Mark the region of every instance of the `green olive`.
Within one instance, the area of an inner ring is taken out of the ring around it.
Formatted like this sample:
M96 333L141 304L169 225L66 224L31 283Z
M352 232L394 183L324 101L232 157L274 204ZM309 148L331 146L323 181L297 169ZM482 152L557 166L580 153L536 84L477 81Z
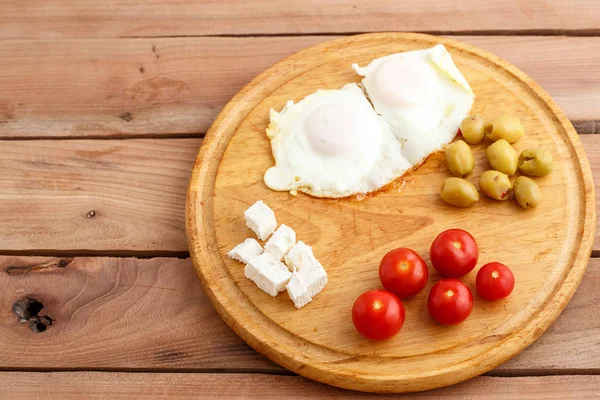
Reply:
M448 204L459 207L469 207L476 203L479 199L479 194L475 186L467 180L454 177L450 177L445 180L441 189L441 197Z
M505 200L509 197L512 187L510 180L507 175L501 172L493 170L487 170L481 176L479 182L479 186L482 192L487 196L493 199L500 200Z
M471 150L468 144L461 140L449 144L445 151L445 159L448 168L452 174L458 177L462 177L470 173L474 167L474 158Z
M460 130L463 137L466 142L471 145L480 143L483 139L485 134L485 125L483 117L480 115L473 115L467 117L463 119L460 126Z
M539 148L535 149L528 149L523 151L520 155L518 161L518 169L524 174L532 176L543 176L549 174L553 168L553 157L551 153L546 150Z
M511 176L516 172L518 164L518 157L516 152L512 146L504 139L500 139L487 147L486 154L490 165L493 169Z
M541 199L541 192L538 186L535 181L530 178L523 176L519 176L514 183L514 188L513 188L516 201L521 207L526 208L534 208L540 203Z
M500 116L502 117L495 118L487 129L486 133L489 140L496 141L500 139L504 139L510 143L513 143L520 139L524 134L524 129L519 118L511 116Z

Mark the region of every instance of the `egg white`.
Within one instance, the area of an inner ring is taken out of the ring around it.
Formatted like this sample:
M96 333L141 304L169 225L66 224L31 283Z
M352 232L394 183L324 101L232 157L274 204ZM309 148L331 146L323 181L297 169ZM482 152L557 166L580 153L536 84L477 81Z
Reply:
M363 68L353 63L352 68L363 77L362 84L375 109L392 127L393 134L403 143L403 153L414 167L423 162L428 155L439 150L452 141L456 135L462 119L467 116L473 104L474 94L468 83L456 66L447 50L441 44L428 49L398 53L376 59Z
M410 168L411 164L403 154L401 142L395 138L388 123L376 113L363 92L356 84L352 83L337 90L319 90L295 104L290 100L280 112L271 109L270 122L267 131L276 165L268 169L264 176L264 182L270 189L278 191L289 191L293 194L299 191L318 197L338 198L375 191L402 175Z

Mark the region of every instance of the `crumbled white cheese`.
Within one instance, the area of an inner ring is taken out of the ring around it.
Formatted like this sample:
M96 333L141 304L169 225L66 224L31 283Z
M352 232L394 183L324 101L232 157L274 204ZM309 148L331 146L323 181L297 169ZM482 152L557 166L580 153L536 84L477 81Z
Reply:
M246 264L245 271L246 277L253 281L259 288L274 297L280 292L286 290L286 285L289 281L292 275L283 263L274 258L270 253L264 252L264 253L252 259Z
M296 241L296 234L294 230L285 224L281 224L280 226L266 243L265 246L265 251L271 253L277 260L281 261L283 258L294 245Z
M244 214L247 226L254 231L260 240L266 240L275 230L277 226L277 222L273 210L260 200L259 200L246 210Z
M231 258L240 262L246 264L252 259L263 253L263 248L255 239L251 238L247 238L245 241L239 244L229 251L227 255Z

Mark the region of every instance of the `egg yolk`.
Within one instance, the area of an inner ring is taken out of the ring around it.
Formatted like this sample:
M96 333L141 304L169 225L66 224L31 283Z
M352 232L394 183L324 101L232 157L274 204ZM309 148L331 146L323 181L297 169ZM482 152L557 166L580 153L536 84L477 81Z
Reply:
M314 111L307 120L305 128L307 137L311 145L316 151L327 154L339 154L348 153L357 144L360 132L356 119L356 113L352 112L352 107L343 103L337 103L322 107Z
M401 58L392 58L382 63L374 72L374 81L375 89L380 95L382 101L390 105L398 107L411 107L423 105L430 101L435 83L435 71L428 63L419 63Z

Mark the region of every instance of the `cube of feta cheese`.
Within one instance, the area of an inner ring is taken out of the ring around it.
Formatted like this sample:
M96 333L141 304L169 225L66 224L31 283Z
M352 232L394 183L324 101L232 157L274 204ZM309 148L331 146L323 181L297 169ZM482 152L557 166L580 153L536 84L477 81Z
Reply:
M247 238L244 242L239 244L227 253L228 257L243 263L246 264L253 258L263 253L263 248L255 239L251 238Z
M259 200L244 212L244 216L248 227L253 230L260 240L266 240L275 230L277 226L275 215L272 209L268 207L265 203Z
M311 260L316 260L311 247L307 245L302 241L298 241L289 251L285 258L285 263L291 271L297 270L301 270L303 265L306 263L311 262Z
M316 263L311 263L303 267L298 273L299 278L307 290L307 293L312 297L316 296L320 292L323 290L328 281L327 273L326 272L319 262L315 259Z
M280 226L266 243L265 246L265 251L272 254L280 262L283 258L294 245L296 241L296 234L294 230L285 224L281 224Z
M302 283L298 275L295 271L292 275L292 277L286 287L289 297L293 301L296 308L300 308L312 301L312 297L308 293L307 289Z
M292 278L287 288L290 296L297 308L299 308L306 304L324 288L328 281L327 274L325 270L313 254L312 248L300 240L289 252L285 259L288 268L294 271Z
M270 253L265 252L260 255L252 259L246 264L245 271L246 277L253 281L259 288L274 297L280 292L286 290L286 285L289 281L292 275L283 263L274 258Z

